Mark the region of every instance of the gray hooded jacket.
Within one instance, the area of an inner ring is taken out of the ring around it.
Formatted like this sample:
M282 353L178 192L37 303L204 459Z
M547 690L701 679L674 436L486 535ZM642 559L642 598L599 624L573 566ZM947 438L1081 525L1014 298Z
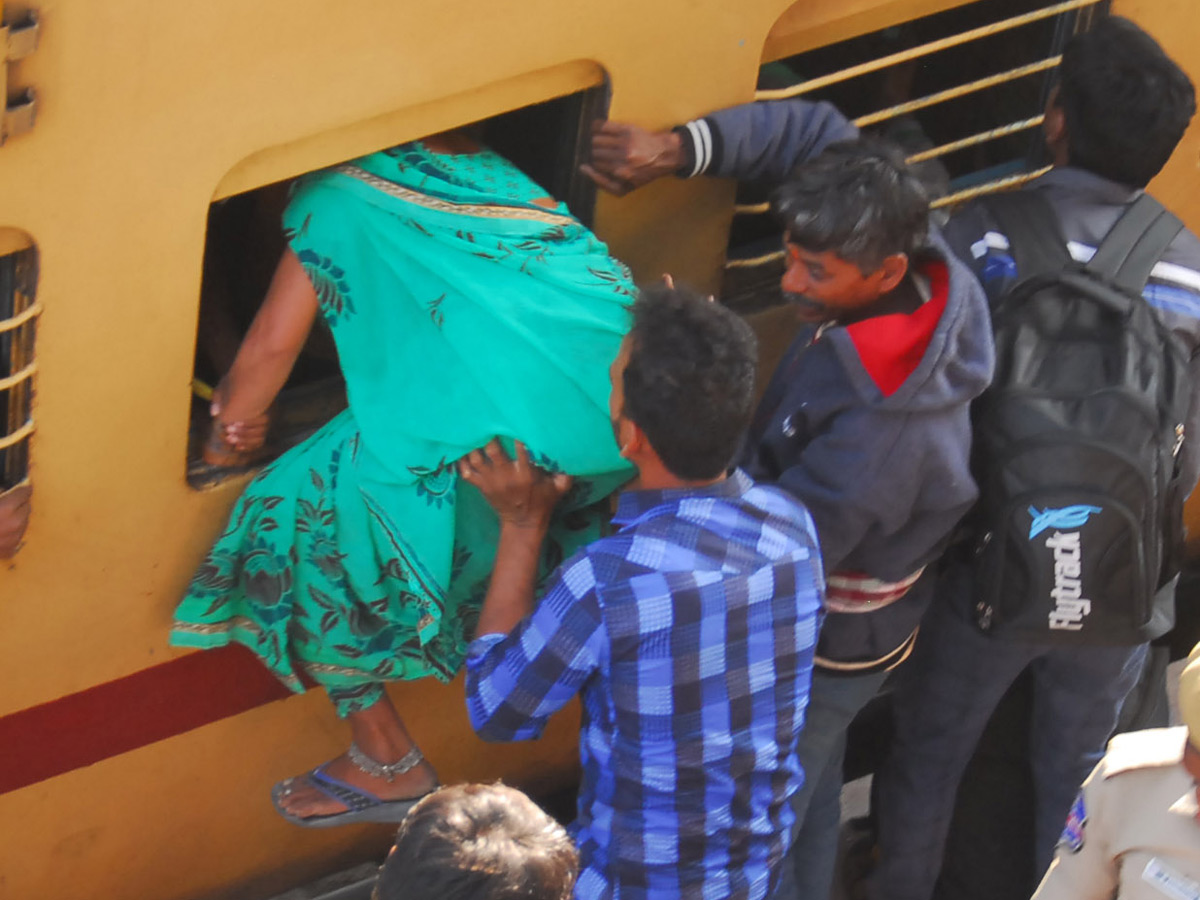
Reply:
M953 531L978 494L970 472L970 403L990 382L995 357L985 296L973 274L954 256L935 229L924 252L911 266L929 286L927 301L913 313L875 316L852 324L805 329L794 342L772 378L754 421L741 464L754 479L779 485L806 504L817 526L823 558L831 580L844 573L895 583L918 572L941 554ZM692 174L704 172L766 182L783 180L793 167L837 141L856 138L858 132L831 104L791 101L751 104L718 112L681 128L691 138ZM911 635L928 601L930 578L925 577L901 599L883 608L858 613L829 612L818 651L828 667L854 670L889 657Z

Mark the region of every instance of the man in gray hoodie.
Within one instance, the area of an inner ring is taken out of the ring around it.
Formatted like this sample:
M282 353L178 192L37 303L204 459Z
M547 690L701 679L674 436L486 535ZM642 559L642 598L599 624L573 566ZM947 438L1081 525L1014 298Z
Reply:
M778 897L827 898L833 877L845 732L854 717L877 692L889 669L907 657L933 584L924 569L937 558L978 492L969 472L970 403L991 381L993 350L986 303L977 281L948 248L928 219L928 198L919 181L891 147L858 141L857 131L831 105L797 102L738 106L656 135L621 123L601 123L595 131L590 175L604 188L620 194L663 174L710 174L778 184L771 208L784 227L787 262L781 286L804 324L766 389L739 463L757 479L785 488L808 507L816 524L827 575L827 601L807 719L798 750L806 781L793 803L798 817L790 866L782 874Z

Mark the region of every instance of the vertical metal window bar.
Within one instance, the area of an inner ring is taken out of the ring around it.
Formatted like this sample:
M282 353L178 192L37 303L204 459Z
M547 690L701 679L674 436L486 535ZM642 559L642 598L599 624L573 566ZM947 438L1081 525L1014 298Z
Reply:
M27 479L29 467L29 439L35 429L32 414L33 390L33 376L36 372L35 345L36 322L42 308L35 298L37 274L37 255L34 247L0 256L0 490L14 487Z

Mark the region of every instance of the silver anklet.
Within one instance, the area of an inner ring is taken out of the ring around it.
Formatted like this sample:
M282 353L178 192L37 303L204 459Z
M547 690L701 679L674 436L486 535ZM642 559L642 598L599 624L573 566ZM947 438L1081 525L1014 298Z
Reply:
M398 776L405 774L425 759L421 752L415 746L398 761L391 764L383 764L367 755L352 741L348 753L349 759L362 772L372 777L384 779L390 783Z

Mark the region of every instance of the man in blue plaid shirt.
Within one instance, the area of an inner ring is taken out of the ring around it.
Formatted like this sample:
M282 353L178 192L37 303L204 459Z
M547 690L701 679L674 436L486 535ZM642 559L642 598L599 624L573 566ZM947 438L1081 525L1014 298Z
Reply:
M512 461L496 442L462 460L459 472L489 499L502 521L496 566L467 661L467 705L474 729L487 740L521 740L539 736L549 716L580 694L583 707L581 746L583 775L574 830L582 858L576 898L685 898L761 900L771 894L794 820L787 799L802 783L795 750L807 701L823 580L814 527L806 510L781 490L756 485L740 471L725 476L753 403L754 338L742 320L713 302L669 286L645 292L633 307L633 327L612 367L611 415L622 454L638 468L638 477L619 498L615 532L567 560L550 580L540 604L533 603L538 556L550 514L571 479L538 470L519 443Z

